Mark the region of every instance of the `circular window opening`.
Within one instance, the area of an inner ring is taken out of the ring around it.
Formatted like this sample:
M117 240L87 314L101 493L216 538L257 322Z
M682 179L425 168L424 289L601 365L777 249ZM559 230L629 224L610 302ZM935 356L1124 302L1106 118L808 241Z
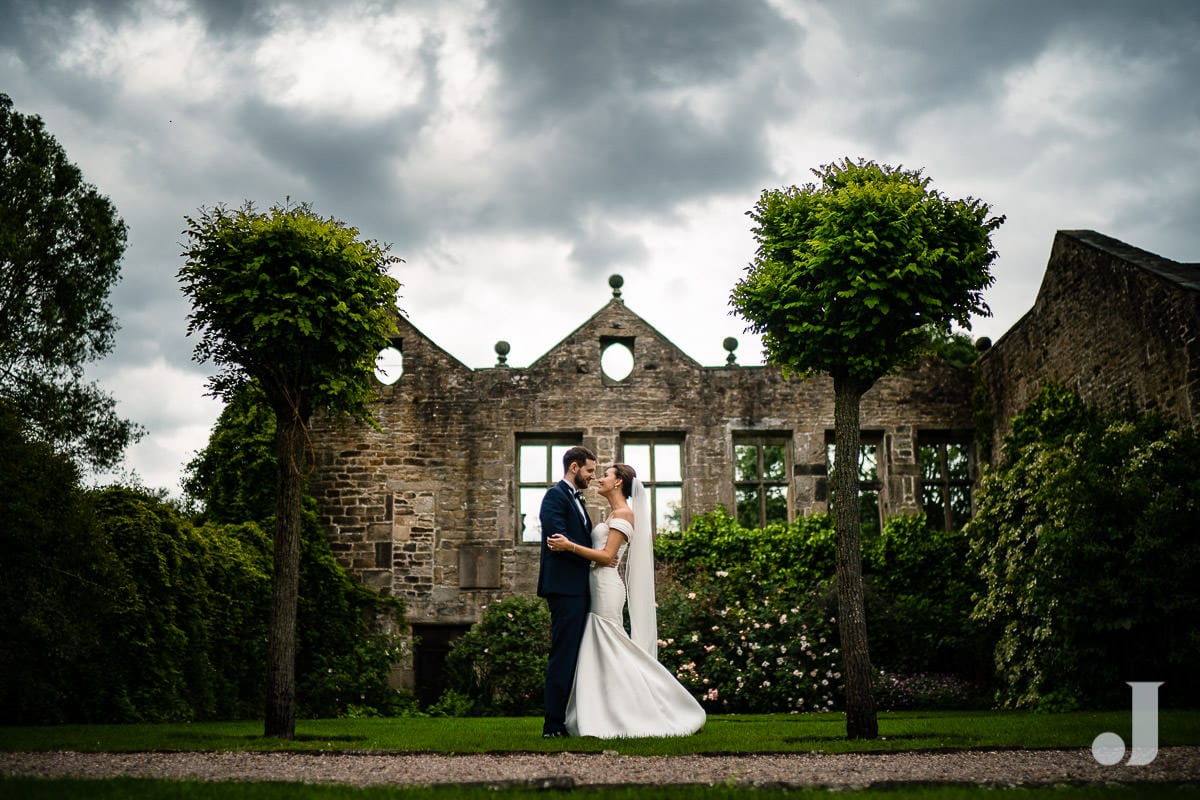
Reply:
M603 352L601 359L601 367L605 376L615 381L622 381L630 375L634 366L634 359L632 351L624 344L616 342L607 346Z
M389 347L384 349L378 354L375 364L375 375L378 381L385 385L392 385L403 375L403 355L396 347Z

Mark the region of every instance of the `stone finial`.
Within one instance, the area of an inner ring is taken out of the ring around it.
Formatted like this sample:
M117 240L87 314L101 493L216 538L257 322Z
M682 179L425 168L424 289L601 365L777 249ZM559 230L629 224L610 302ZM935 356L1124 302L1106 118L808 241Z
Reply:
M723 347L728 352L727 359L727 366L736 366L736 357L734 353L738 346L738 342L736 338L732 337L726 337L723 341Z
M975 342L975 349L981 353L991 348L992 344L992 340L986 336L978 338Z
M613 291L613 297L619 299L621 296L621 288L623 285L623 277L618 274L614 274L609 277L608 282Z
M508 342L503 340L498 340L494 346L494 349L498 357L496 367L507 367L507 355L510 351L510 346Z

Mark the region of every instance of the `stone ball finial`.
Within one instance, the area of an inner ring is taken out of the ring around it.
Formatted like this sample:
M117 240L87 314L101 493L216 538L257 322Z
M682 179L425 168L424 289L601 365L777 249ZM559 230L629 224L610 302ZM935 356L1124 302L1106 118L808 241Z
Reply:
M738 342L736 338L732 337L726 337L723 341L723 347L728 352L727 361L727 365L734 365L736 362L736 357L734 353L738 346Z
M494 349L498 356L497 367L507 367L507 355L510 351L510 344L506 341L500 340L494 345Z
M613 298L621 298L621 289L623 285L623 277L618 274L614 274L609 277L608 282L613 291Z
M988 337L984 336L977 339L975 343L976 351L983 352L991 348L992 344L992 340Z

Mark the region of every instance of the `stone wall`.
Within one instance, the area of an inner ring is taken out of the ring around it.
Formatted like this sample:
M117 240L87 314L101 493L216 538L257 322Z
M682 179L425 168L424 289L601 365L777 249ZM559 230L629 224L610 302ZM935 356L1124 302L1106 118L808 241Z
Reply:
M996 453L1015 416L1036 396L1043 381L1055 381L1077 390L1087 402L1112 405L1130 401L1139 408L1161 410L1188 426L1200 423L1200 343L1200 265L1176 263L1091 231L1058 231L1034 307L978 359L982 382L989 393L994 415L993 449Z
M540 546L519 541L516 449L522 436L566 434L596 452L603 466L619 458L623 436L670 433L682 442L684 524L694 514L734 505L733 447L738 434L771 433L790 442L790 517L826 510L826 444L833 430L832 382L827 378L785 379L776 367L700 366L614 296L598 313L529 367L467 368L402 319L396 345L403 355L403 375L393 386L381 386L376 416L382 431L315 422L312 434L319 458L313 486L338 557L367 585L405 600L414 625L468 625L478 620L483 605L516 594L535 593ZM918 511L916 444L923 431L956 432L971 440L971 371L928 359L909 372L882 380L862 398L862 429L881 443L881 504L887 514ZM625 380L612 380L599 367L603 348L615 340L628 345L634 354L634 370ZM593 518L600 519L602 500L589 496ZM411 686L412 674L405 673L400 682Z
M720 506L734 511L734 443L740 435L768 435L789 443L789 518L827 510L826 448L833 429L833 385L827 377L786 379L774 367L701 366L624 305L618 290L596 314L530 366L466 367L403 319L394 345L403 353L403 375L394 385L379 387L378 431L314 421L313 438L319 460L313 484L335 553L366 585L406 600L409 617L443 653L456 631L478 621L482 606L515 594L534 594L540 545L520 542L517 449L526 436L566 438L596 451L602 466L620 458L623 443L640 435L669 435L680 441L683 466L683 521ZM979 380L992 411L994 448L1045 379L1072 386L1092 403L1131 402L1170 413L1187 424L1197 425L1200 311L1200 265L1178 264L1086 230L1058 233L1035 306L977 361L977 372L929 358L903 374L882 379L862 398L861 418L864 440L879 444L880 505L883 516L920 511L920 446L925 436L974 440L973 390ZM601 368L602 351L615 341L632 349L635 369L624 380L612 380ZM439 652L416 652L427 673L437 672ZM397 684L413 687L413 663L400 668ZM594 519L602 513L600 500L589 496Z

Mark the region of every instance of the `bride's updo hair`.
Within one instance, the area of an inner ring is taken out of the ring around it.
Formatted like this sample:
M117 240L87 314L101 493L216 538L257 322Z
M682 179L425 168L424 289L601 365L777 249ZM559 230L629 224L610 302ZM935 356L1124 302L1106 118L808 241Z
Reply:
M636 477L636 473L633 467L627 464L621 463L614 463L611 467L615 470L616 478L622 481L622 491L623 495L627 500L631 496L633 485L633 481Z

